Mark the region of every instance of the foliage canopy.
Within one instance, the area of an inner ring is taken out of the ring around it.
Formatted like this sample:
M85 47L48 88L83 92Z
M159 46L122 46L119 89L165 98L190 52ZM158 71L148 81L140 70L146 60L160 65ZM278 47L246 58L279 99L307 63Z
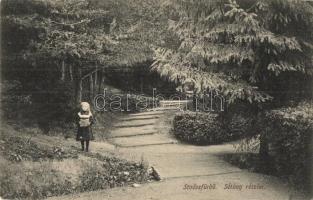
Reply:
M250 102L264 102L272 99L279 100L285 98L289 99L293 96L301 96L312 95L311 88L312 81L313 41L313 7L309 2L290 0L286 1L280 0L264 0L246 1L242 0L236 1L232 0L208 1L191 1L177 0L167 2L163 4L165 10L170 13L169 29L176 33L181 42L177 48L156 48L155 61L151 67L170 80L183 83L187 79L192 78L196 84L196 92L201 93L207 90L216 90L228 98L228 102L232 103L238 100L246 100Z

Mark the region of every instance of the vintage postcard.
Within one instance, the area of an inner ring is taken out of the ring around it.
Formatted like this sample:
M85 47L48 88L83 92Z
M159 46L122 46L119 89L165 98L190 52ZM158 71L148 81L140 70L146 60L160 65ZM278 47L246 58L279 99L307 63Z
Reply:
M313 200L313 1L309 0L1 0L1 77L0 192L0 199L102 200Z

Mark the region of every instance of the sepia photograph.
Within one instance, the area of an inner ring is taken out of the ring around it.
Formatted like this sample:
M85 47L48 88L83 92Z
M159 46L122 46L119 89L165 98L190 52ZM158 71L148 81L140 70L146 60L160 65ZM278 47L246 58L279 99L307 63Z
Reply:
M0 200L218 200L313 200L313 0L0 0L0 42Z

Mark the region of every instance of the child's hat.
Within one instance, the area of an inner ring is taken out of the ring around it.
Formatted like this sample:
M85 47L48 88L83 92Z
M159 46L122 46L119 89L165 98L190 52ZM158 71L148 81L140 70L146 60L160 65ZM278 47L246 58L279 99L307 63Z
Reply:
M81 107L82 111L90 111L90 106L88 102L81 102Z

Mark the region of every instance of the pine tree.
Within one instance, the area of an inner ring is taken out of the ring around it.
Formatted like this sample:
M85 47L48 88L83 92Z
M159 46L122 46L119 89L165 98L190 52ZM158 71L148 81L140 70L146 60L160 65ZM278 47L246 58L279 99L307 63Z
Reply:
M134 67L138 64L152 59L153 53L150 47L150 43L157 44L161 41L150 36L160 35L165 28L159 17L157 0L111 0L105 1L89 0L5 0L1 2L2 23L1 32L2 55L1 59L2 65L2 77L7 80L20 82L24 94L29 96L38 114L42 116L52 115L48 118L55 118L52 113L62 113L71 111L71 106L81 100L83 87L82 79L94 71L114 68L118 66L122 69ZM92 85L90 79L85 78L86 82ZM90 90L88 98L93 96ZM48 120L41 117L44 122ZM101 88L92 86L91 88Z
M169 1L163 4L166 12L170 12L169 28L180 38L180 44L175 48L160 47L155 49L155 61L151 68L172 81L183 83L188 79L194 79L197 94L207 90L215 90L227 97L229 104L241 100L251 102L263 102L273 99L278 101L282 99L289 99L294 96L298 97L312 95L310 84L312 80L312 71L313 11L312 4L308 2L292 0L285 1L281 0L230 1L187 1L179 0L175 1ZM296 94L290 94L290 90Z

